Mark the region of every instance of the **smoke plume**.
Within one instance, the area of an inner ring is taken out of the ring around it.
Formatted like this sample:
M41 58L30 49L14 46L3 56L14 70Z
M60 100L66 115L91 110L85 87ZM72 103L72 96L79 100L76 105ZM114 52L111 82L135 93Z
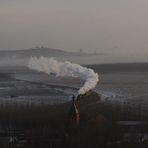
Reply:
M61 62L57 61L53 58L46 58L42 56L43 57L36 58L38 57L32 57L30 58L28 67L31 69L36 70L40 72L43 72L48 74L53 73L57 75L55 76L64 76L79 77L85 81L84 85L79 89L78 93L80 94L84 94L90 90L94 89L96 87L98 80L99 82L99 77L97 73L95 73L92 69L88 68L82 66L77 64L73 64L67 61L65 62Z

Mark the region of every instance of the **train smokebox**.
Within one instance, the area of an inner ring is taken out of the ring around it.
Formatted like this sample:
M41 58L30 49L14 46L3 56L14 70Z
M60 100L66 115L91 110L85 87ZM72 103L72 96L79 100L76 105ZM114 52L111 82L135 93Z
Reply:
M89 97L92 95L93 95L94 92L91 90L88 91L84 94L79 94L77 97L78 102L79 100L88 98Z

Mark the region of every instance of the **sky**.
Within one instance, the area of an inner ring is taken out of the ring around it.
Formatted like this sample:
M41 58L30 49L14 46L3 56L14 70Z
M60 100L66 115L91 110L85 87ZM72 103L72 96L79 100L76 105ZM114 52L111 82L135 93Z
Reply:
M33 47L38 46L45 46L51 48L64 49L68 51L78 51L81 49L85 52L100 52L116 54L122 55L122 54L142 56L148 56L148 1L146 0L0 0L0 50L13 49L24 49Z

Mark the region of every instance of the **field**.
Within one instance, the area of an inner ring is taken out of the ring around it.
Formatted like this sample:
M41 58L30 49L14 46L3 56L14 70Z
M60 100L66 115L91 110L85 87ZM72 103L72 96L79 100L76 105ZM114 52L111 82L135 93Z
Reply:
M126 71L119 72L115 71L108 71L102 69L100 84L98 85L96 90L98 93L94 91L86 95L75 101L75 104L79 112L80 120L79 125L71 124L72 117L69 113L72 105L72 95L76 95L78 89L83 83L83 81L77 78L63 77L58 78L53 75L49 76L44 74L31 71L25 68L20 67L12 68L1 68L0 77L0 147L22 147L31 148L52 147L56 148L67 147L89 147L97 148L98 146L102 148L109 147L142 147L147 146L148 120L147 98L147 92L145 88L147 85L147 76L145 71L138 73ZM99 72L98 66L95 70Z

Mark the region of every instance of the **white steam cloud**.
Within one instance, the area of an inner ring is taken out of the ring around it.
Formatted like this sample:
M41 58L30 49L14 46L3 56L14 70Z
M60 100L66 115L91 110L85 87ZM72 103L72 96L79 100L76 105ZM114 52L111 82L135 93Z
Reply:
M84 94L90 90L94 89L96 87L98 80L99 82L99 77L97 73L95 73L92 69L84 67L81 67L83 66L77 64L73 64L67 61L65 62L61 62L57 61L53 58L46 58L42 56L43 57L36 58L38 57L32 57L30 58L28 67L31 69L39 71L39 72L43 72L48 74L53 73L57 75L55 76L66 76L79 77L85 81L84 85L79 89L78 93L80 94Z

